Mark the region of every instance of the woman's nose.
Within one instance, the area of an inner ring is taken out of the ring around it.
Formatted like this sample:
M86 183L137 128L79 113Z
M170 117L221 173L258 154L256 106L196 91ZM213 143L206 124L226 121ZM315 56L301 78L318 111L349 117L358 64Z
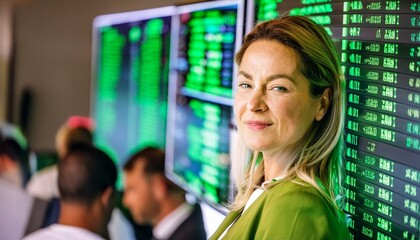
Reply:
M255 89L251 95L249 100L247 104L247 109L250 111L256 112L261 111L265 111L269 108L267 107L265 96L266 98L265 91L261 89Z

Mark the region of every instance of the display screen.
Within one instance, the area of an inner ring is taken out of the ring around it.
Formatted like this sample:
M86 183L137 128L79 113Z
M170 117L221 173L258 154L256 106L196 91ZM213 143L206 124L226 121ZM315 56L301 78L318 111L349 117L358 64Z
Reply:
M168 130L167 155L167 172L169 178L209 203L217 207L227 203L229 196L229 175L230 133L232 113L232 105L234 62L234 52L241 35L238 31L238 25L241 18L239 11L238 1L215 1L180 7L177 15L173 34L176 38L173 45L178 47L173 54L173 72L171 80Z
M150 145L164 148L166 141L166 124L171 30L171 18L175 8L167 7L148 10L99 16L94 20L94 46L93 98L92 115L96 122L96 128L94 134L94 140L96 145L105 151L121 166L127 159L134 149Z
M297 1L261 0L254 3L255 15L255 23L286 14L293 15L305 15L324 26L336 45L346 77L345 140L345 149L343 153L346 171L345 183L346 191L345 211L351 216L348 227L352 235L352 239L420 239L420 217L420 36L420 1L355 1L313 0Z

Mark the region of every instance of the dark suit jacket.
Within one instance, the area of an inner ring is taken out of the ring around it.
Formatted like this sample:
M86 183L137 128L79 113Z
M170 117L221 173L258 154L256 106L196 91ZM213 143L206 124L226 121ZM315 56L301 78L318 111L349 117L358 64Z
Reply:
M169 239L170 240L206 240L206 235L201 208L199 204L195 204L193 210L191 214L175 231Z

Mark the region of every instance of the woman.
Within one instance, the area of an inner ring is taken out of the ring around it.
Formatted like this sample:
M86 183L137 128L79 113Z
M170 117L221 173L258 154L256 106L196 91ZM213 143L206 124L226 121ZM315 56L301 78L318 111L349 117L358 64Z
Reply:
M231 211L211 239L349 239L349 234L345 226L344 217L336 200L336 196L340 191L341 166L340 153L341 132L343 120L342 72L334 45L324 29L305 17L293 17L289 16L259 24L246 36L244 43L236 56L236 61L239 67L236 93L234 103L234 111L240 137L240 156L234 156L232 166L237 192Z

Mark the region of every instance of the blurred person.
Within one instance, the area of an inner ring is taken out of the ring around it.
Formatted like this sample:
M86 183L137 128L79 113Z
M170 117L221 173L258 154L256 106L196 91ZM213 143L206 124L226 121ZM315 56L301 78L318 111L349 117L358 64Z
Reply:
M35 199L28 195L24 188L30 174L28 163L28 151L26 139L18 127L8 123L0 122L0 212L0 239L15 240L20 240L26 234L37 228L42 224L43 216L37 215L45 209L46 203Z
M342 170L341 148L343 120L343 75L335 47L325 29L306 17L296 16L286 16L258 24L247 36L235 59L238 65L237 84L234 100L234 113L239 135L238 140L237 156L232 156L232 172L237 190L235 200L230 207L231 211L210 239L350 239L345 223L345 216L337 199L342 192L341 178Z
M151 147L147 147L132 155L128 160L124 167L125 179L125 192L123 198L123 203L127 206L136 222L140 224L150 224L153 228L153 238L161 240L195 239L195 240L206 239L206 235L203 222L201 209L199 204L191 205L185 201L185 191L167 179L164 174L164 166L165 156L164 152L156 148Z
M57 184L58 174L58 170L57 163L44 169L33 175L29 182L27 186L27 190L29 194L35 197L46 200L59 197L59 193ZM67 152L69 147L73 144L80 143L91 145L93 144L93 135L90 129L83 126L71 127L67 122L61 126L57 132L55 141L56 149L58 156L58 162L65 156Z
M0 139L0 179L12 184L20 188L23 188L30 176L27 160L28 155L25 149L24 149L14 140L10 138L6 138L4 139Z
M45 209L46 203L41 201L37 201L27 194L24 188L25 181L29 176L29 170L25 170L24 162L25 162L27 155L25 150L21 148L17 142L9 137L4 139L0 139L0 193L0 239L15 240L22 239L23 236L34 228L39 228L43 220L43 216L36 215L34 209L37 211L42 213L43 209Z
M5 122L0 122L0 149L1 153L0 162L0 178L9 182L21 188L26 186L31 174L29 167L29 153L28 146L26 138L18 126Z
M84 144L74 144L68 151L58 164L58 186L61 198L61 210L58 223L37 231L25 237L24 240L49 239L108 239L109 237L107 226L116 203L116 192L115 185L117 177L117 169L111 158L102 151L90 145Z

